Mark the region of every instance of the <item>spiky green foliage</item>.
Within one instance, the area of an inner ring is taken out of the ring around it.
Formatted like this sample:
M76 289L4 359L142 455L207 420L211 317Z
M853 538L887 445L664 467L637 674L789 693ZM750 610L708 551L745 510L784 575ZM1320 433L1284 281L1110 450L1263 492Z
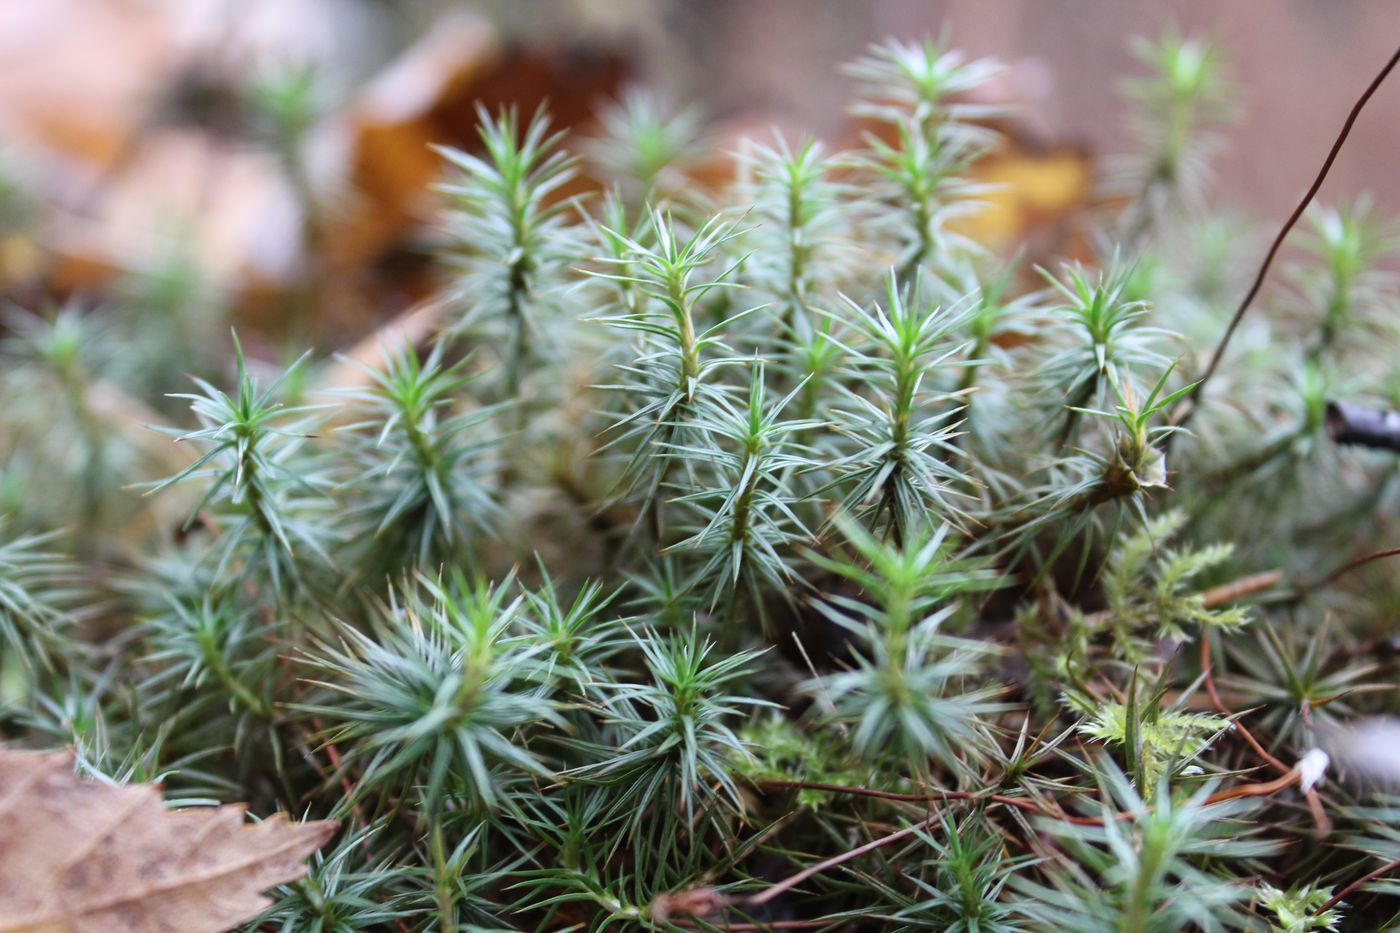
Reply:
M608 234L619 241L623 257L602 257L611 270L594 274L640 290L641 301L600 319L600 323L633 336L629 360L616 364L621 381L604 386L614 392L619 408L610 430L609 446L621 447L628 455L620 479L622 497L639 505L641 515L658 541L664 540L664 497L673 472L678 466L694 475L679 453L705 443L707 435L697 425L713 416L721 416L728 387L718 377L721 370L734 362L722 334L733 318L703 327L699 303L712 293L738 286L731 278L734 266L717 267L723 245L736 236L735 225L714 218L687 235L669 215L653 214L649 230L656 243L646 244L609 230Z
M768 705L762 700L731 694L729 684L747 673L754 665L754 652L740 652L715 659L713 646L693 631L668 639L649 631L635 637L645 665L645 675L638 682L614 684L602 698L602 710L608 730L616 734L617 750L598 766L582 769L588 779L605 780L620 788L608 817L625 819L633 833L641 831L641 820L657 806L679 806L687 823L694 823L706 803L720 797L733 806L739 806L739 790L732 776L731 754L745 755L747 749L733 727L749 707Z
M172 597L166 610L149 614L142 622L144 639L152 651L144 660L155 672L142 683L143 700L161 715L193 718L207 724L227 714L233 721L222 725L232 732L234 749L245 754L260 754L264 749L250 746L252 738L273 723L278 685L277 643L272 627L259 622L248 607L237 605L233 600L209 594L195 606ZM273 754L280 753L280 746L272 742Z
M299 930L314 933L352 933L408 919L416 919L419 912L407 891L410 872L406 867L395 864L391 854L377 855L373 850L378 835L369 828L344 833L331 849L316 853L312 858L307 876L295 883L278 888L275 904L254 922L258 927L292 933Z
M1032 928L1023 908L1004 896L1009 879L1017 872L1027 869L1036 862L1034 856L1008 856L999 840L989 834L986 826L973 816L959 824L946 817L918 836L929 853L909 875L915 888L910 892L894 887L887 893L891 900L908 902L891 918L901 931L936 930L948 933L1018 933ZM879 878L871 878L872 885L881 885Z
M985 84L1003 71L1003 66L991 58L967 60L963 53L949 46L945 37L938 40L926 38L919 42L888 41L872 45L864 56L843 69L859 82L859 99L855 111L890 123L911 122L936 133L951 134L975 133L977 128L968 122L995 113L993 108L971 104L960 96Z
M1146 301L1134 300L1126 293L1131 270L1115 263L1108 271L1092 274L1075 265L1064 268L1063 281L1045 274L1061 301L1052 311L1064 340L1063 348L1040 364L1040 374L1056 397L1066 399L1066 426L1061 440L1068 440L1077 421L1076 408L1104 404L1115 387L1122 387L1134 374L1163 367L1168 361L1154 344L1166 335L1162 330L1143 325L1148 309Z
M939 308L922 296L917 281L911 294L903 296L893 274L886 283L885 304L868 311L848 300L845 335L847 341L846 376L839 408L831 412L835 430L849 441L850 453L830 464L842 492L841 509L859 514L900 542L914 536L929 523L955 519L962 514L957 497L968 495L969 480L959 469L955 438L961 398L939 387L939 368L963 349L955 340L967 317L966 308Z
M73 493L58 500L36 501L20 494L11 501L0 500L0 510L42 527L68 526L83 530L85 536L96 535L106 519L120 519L120 515L105 515L119 490L118 476L134 464L130 443L105 431L97 397L110 388L102 384L103 377L117 366L108 350L112 329L110 323L72 303L42 315L11 308L5 313L6 336L0 340L0 379L9 384L10 405L0 433L8 453L4 458L8 468L21 475L42 468L66 479ZM96 542L89 539L82 549L91 551Z
M263 387L247 369L242 350L235 337L236 371L233 394L226 393L207 381L193 376L200 393L178 393L175 397L188 400L200 427L188 433L170 429L179 441L200 447L198 459L176 474L149 487L152 494L179 483L208 480L185 528L207 513L218 525L216 575L263 575L279 591L303 580L303 560L329 560L324 544L330 532L325 521L312 517L329 504L324 491L328 481L315 469L294 461L301 443L317 423L314 405L287 406L278 396L296 367Z
M1341 912L1334 908L1323 909L1331 898L1331 889L1309 885L1296 890L1285 891L1266 884L1260 888L1259 899L1264 908L1272 914L1272 929L1281 933L1311 933L1315 931L1336 931L1342 916Z
M748 217L756 223L751 235L751 255L743 271L745 281L769 302L767 313L779 316L775 351L788 351L787 358L778 361L794 371L794 381L823 375L821 350L834 345L815 338L826 322L821 319L819 309L828 306L834 288L854 274L847 237L853 205L847 187L837 179L848 158L827 154L820 143L810 138L794 149L780 135L773 145L759 145L736 154L743 169L753 174L752 205Z
M1120 748L1130 771L1145 793L1151 793L1169 768L1178 771L1189 766L1230 723L1220 716L1191 712L1167 706L1159 689L1154 695L1134 676L1129 685L1125 702L1089 703L1071 700L1071 705L1083 709L1088 718L1079 728L1082 733Z
M460 578L449 581L424 580L398 597L402 605L390 605L371 634L343 627L343 643L314 648L308 661L328 695L304 710L327 721L326 740L347 745L352 764L359 758L362 794L383 788L394 794L419 796L428 812L436 814L451 795L489 806L499 803L503 789L526 775L548 775L548 769L521 744L522 728L559 721L541 683L543 644L517 635L513 623L523 598L511 595L511 585L472 584Z
M557 331L559 294L572 253L565 205L553 196L575 175L574 159L559 149L561 134L550 132L548 115L541 109L523 126L517 110L508 109L493 117L483 110L480 115L483 156L452 149L438 150L460 176L442 187L454 206L448 217L449 231L459 248L457 259L464 272L454 294L464 309L453 330L483 338L498 352L505 398L518 398L527 367L550 353Z
M1124 160L1117 183L1133 197L1125 217L1125 237L1130 245L1138 245L1147 228L1161 222L1183 207L1198 208L1210 181L1209 160L1219 145L1217 128L1233 113L1234 96L1225 77L1222 53L1216 43L1202 38L1187 38L1171 31L1156 40L1140 38L1133 42L1133 52L1149 68L1149 74L1126 81L1127 92L1136 104L1129 126L1138 140L1138 151Z
M692 107L679 109L669 107L659 95L641 88L632 88L600 113L602 135L588 143L586 150L591 162L597 167L603 179L620 190L626 204L634 207L647 202L664 202L683 195L686 180L685 169L705 155L700 143L703 126L698 110Z
M352 394L366 418L346 427L360 467L344 480L365 493L345 516L349 534L365 543L364 565L382 572L400 570L392 561L408 557L408 564L432 568L447 560L470 561L499 520L501 509L493 481L497 470L492 456L499 443L493 407L461 402L469 380L466 358L450 365L444 362L444 344L438 344L423 361L407 346L386 351L383 368L365 367L371 386Z
M860 639L854 668L810 682L807 689L827 696L834 705L833 719L853 724L852 750L872 761L891 753L920 773L930 757L945 766L961 767L965 758L976 760L987 741L982 720L1002 708L995 701L997 688L973 685L982 674L984 657L992 648L981 642L946 635L942 630L956 610L955 595L992 589L999 584L995 574L973 562L960 562L947 554L948 525L899 545L878 540L848 518L839 522L859 559L816 558L819 565L856 584L871 602L836 595L818 605L822 614Z
M52 667L56 655L61 656L68 648L69 629L76 620L74 612L84 596L76 567L59 554L46 550L56 534L14 534L13 522L0 518L0 642L5 646L0 658L0 677L10 672L4 668L21 667L31 672L38 666Z
M1187 794L1173 795L1163 782L1148 803L1111 764L1101 767L1102 792L1096 812L1107 818L1100 824L1080 827L1058 822L1046 827L1061 851L1053 855L1066 869L1053 875L1049 888L1017 880L1012 883L1038 901L1033 908L1040 925L1091 931L1165 931L1186 929L1225 930L1249 928L1250 920L1243 909L1252 894L1247 883L1210 865L1246 864L1277 851L1277 844L1253 837L1241 823L1257 806L1249 799L1206 806L1210 784Z
M818 142L739 143L732 157L696 146L704 127L640 95L605 113L590 165L607 192L571 200L587 182L545 116L484 115L479 149L445 154L447 313L439 331L357 368L308 356L276 375L266 337L223 353L220 294L178 256L118 286L115 307L8 317L0 406L0 737L35 746L72 745L83 773L104 781L163 781L181 803L246 799L255 812L341 817L347 829L248 931L818 929L864 931L1383 929L1397 918L1395 807L1332 769L1303 797L1294 765L1355 717L1396 713L1393 564L1348 560L1382 548L1400 495L1393 453L1340 448L1327 434L1327 402L1400 399L1390 336L1389 226L1373 207L1313 208L1313 233L1249 316L1184 431L1182 408L1248 275L1253 228L1231 215L1205 216L1211 129L1232 108L1216 47L1171 36L1148 46L1151 73L1133 92L1135 152L1123 216L1077 215L1093 251L1038 231L1012 256L976 241L977 165L1006 127L991 63L964 59L942 42L879 45L852 68L870 137L836 156ZM305 131L311 89L294 80L267 101L284 147ZM188 367L197 390L162 402Z
M1394 252L1396 245L1393 233L1366 197L1338 208L1318 207L1309 213L1310 235L1303 243L1311 261L1294 268L1293 277L1298 293L1298 310L1317 330L1316 342L1308 351L1313 359L1334 359L1355 353L1368 338L1384 331L1378 317L1391 289L1391 275L1376 267L1378 262Z
M794 441L794 435L818 426L821 422L786 420L782 416L802 387L773 402L767 401L763 366L757 363L752 369L747 405L741 408L727 405L694 423L705 443L676 450L681 459L696 461L696 469L714 477L697 484L701 488L675 500L693 508L698 530L674 546L675 551L697 551L705 561L696 571L695 586L700 589L708 581L712 587L711 609L724 597L731 613L737 608L739 598L749 599L761 618L767 618L762 608L766 592L779 591L793 579L789 564L792 546L810 534L794 510L793 473L813 462Z

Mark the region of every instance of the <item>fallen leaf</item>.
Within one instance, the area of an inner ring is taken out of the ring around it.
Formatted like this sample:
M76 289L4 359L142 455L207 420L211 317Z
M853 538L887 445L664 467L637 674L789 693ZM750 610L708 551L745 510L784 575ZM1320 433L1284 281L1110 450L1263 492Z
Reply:
M440 328L449 304L444 297L435 297L414 305L385 323L342 353L319 373L316 383L319 391L325 392L364 388L372 381L365 367L383 369L387 359L386 354L405 346L417 349L423 346ZM341 415L348 418L356 413L342 409Z
M1089 204L1093 175L1091 161L1085 153L1067 149L1032 151L1017 148L1012 141L980 162L971 176L977 181L991 186L990 190L976 198L985 205L983 210L959 219L954 225L958 232L992 247L1021 241L1034 228L1051 226L1075 215Z
M33 753L0 748L0 933L219 933L255 916L270 903L260 892L305 874L304 859L327 841L337 827L334 822L291 823L282 813L260 823L246 822L243 805L167 810L157 785L115 786L85 781L73 774L73 755L66 752Z

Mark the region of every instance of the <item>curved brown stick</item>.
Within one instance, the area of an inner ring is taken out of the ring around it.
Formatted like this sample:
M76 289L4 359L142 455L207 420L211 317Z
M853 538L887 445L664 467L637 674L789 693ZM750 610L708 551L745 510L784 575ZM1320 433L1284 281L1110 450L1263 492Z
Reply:
M1233 712L1225 705L1217 692L1212 673L1212 664L1208 639L1203 632L1200 641L1200 665L1204 682L1212 704L1221 715L1234 717ZM1287 780L1291 783L1298 778L1298 772L1268 752L1237 718L1232 718L1234 728L1259 756L1283 775L1279 780ZM1306 790L1304 795L1319 838L1331 833L1332 824L1323 807L1317 789L1313 787Z
M1320 914L1332 908L1343 899L1365 884L1400 867L1400 859L1396 859L1368 873L1345 887L1322 905L1315 911L1314 915Z
M1272 781L1246 784L1220 790L1208 796L1204 801L1204 805L1213 805L1233 799L1249 797L1269 796L1294 784L1299 782L1299 774L1295 769Z
M1282 571L1272 570L1254 574L1223 584L1217 585L1200 593L1203 608L1212 609L1231 604L1268 589L1278 583L1283 577ZM1111 615L1106 609L1087 616L1088 621L1098 624L1108 621Z
M773 780L761 782L763 788L803 789L910 802L927 802L933 800L986 801L1016 808L1032 814L1076 825L1101 825L1105 819L1097 817L1079 817L1047 809L1027 799L998 794L983 794L966 791L934 790L922 793L901 793L868 788L800 781ZM1129 819L1138 814L1132 812L1114 814L1111 819L1116 822Z
M1271 265L1282 244L1322 185L1363 108L1400 60L1400 50L1398 48L1355 103L1315 179L1274 240L1251 286L1236 309L1203 374L1182 402L1184 407L1181 416L1174 420L1177 425L1184 426L1192 416L1205 386L1215 373L1226 349L1241 320L1260 290Z
M1250 575L1231 582L1213 587L1202 593L1202 606L1207 609L1215 608L1235 602L1273 586L1281 580L1283 575L1281 571L1273 570Z
M1212 674L1212 663L1208 638L1203 634L1200 640L1200 665L1205 686L1212 704L1220 714L1229 717L1234 717L1234 713L1224 704L1217 691ZM1231 719L1235 730L1263 760L1282 773L1289 773L1294 770L1267 751L1238 719Z
M941 814L936 814L925 820L842 853L815 864L770 886L765 890L747 899L746 904L757 906L767 903L780 894L811 877L856 857L907 837L927 828L940 818Z
M369 381L361 367L382 365L385 351L397 349L405 345L416 347L426 343L438 329L448 309L448 302L444 296L436 296L413 305L360 340L317 374L315 385L317 391L364 386Z
M1031 801L1002 795L982 795L961 791L932 791L925 794L909 794L815 782L774 780L762 782L763 787L808 789L913 802L937 799L985 800L1017 807L1041 816L1076 824L1101 825L1108 821L1121 821L1141 814L1132 812L1115 814L1110 818L1074 817L1047 810ZM812 865L743 900L744 904L758 906L767 903L782 893L812 877L857 857L908 837L933 825L942 815L935 814L919 822ZM1203 803L1208 806L1239 798L1268 796L1299 782L1299 772L1288 768L1286 773L1274 781L1242 785L1212 793Z
M832 926L832 921L828 919L814 919L810 920L776 920L761 922L746 922L730 923L722 921L708 921L706 926L733 933L741 933L741 931L766 931L814 929ZM686 927L694 927L694 922L682 919L671 922Z
M1390 557L1400 555L1400 547L1396 547L1374 552L1351 560L1337 568L1322 578L1301 588L1294 594L1294 598L1301 598L1329 585L1349 572L1373 561Z
M971 792L935 790L920 794L883 791L867 788L797 781L765 781L763 787L806 789L910 802L926 802L933 800L987 801L1017 808L1032 814L1076 825L1101 825L1107 821L1116 822L1132 819L1142 812L1120 812L1107 817L1079 817L1048 809L1030 800L996 794L979 794ZM1289 767L1261 750L1270 762L1282 770L1282 775L1273 781L1245 784L1220 790L1205 798L1203 805L1211 805L1242 797L1268 796L1297 783L1299 776L1297 769ZM903 836L884 837L885 842L895 841ZM899 831L905 834L925 824Z

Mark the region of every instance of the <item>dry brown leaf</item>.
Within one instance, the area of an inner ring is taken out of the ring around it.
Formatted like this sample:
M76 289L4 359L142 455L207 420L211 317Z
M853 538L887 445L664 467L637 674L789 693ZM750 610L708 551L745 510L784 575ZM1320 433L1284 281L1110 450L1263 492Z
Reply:
M372 333L358 341L322 370L317 379L316 387L323 392L365 388L371 381L363 367L383 368L387 354L405 346L418 348L426 344L431 336L439 329L449 304L445 297L437 296L416 304L385 323Z
M73 774L73 755L66 752L34 753L0 748L0 933L219 933L255 916L270 902L259 892L304 875L304 859L327 841L337 826L332 822L291 823L281 814L257 824L247 823L242 805L167 810L156 785L113 786L85 781Z
M1035 228L1055 225L1075 215L1089 205L1094 169L1087 154L1071 149L1036 151L1018 148L1013 142L987 157L973 174L976 180L991 186L991 190L977 199L985 204L984 209L959 220L954 226L958 232L994 248L1020 242Z

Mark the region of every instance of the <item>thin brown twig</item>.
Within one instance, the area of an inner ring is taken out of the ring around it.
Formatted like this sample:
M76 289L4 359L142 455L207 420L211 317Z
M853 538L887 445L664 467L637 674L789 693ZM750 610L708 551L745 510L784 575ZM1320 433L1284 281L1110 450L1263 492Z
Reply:
M1332 822L1322 806L1320 796L1315 788L1309 788L1304 796L1319 837L1329 836L1333 826Z
M1215 609L1241 600L1271 587L1280 581L1283 576L1281 571L1273 570L1250 575L1207 589L1201 593L1201 606L1205 609ZM1107 610L1101 610L1086 617L1091 623L1100 624L1109 620L1111 613Z
M327 741L322 744L332 765L333 773L340 775L340 783L347 800L356 801L353 786L344 772L343 761L338 749L333 742ZM352 806L352 811L362 825L367 825L364 815L357 801ZM314 716L311 721L313 727L319 732L323 729L320 719Z
M758 906L767 903L785 891L816 875L866 853L913 835L920 831L929 827L942 816L936 814L922 821L839 854L817 863L772 885L763 891L746 899L747 905Z
M438 328L448 308L448 302L444 296L435 296L411 306L360 340L317 375L316 386L317 391L363 386L369 380L363 368L383 365L385 351L392 351L404 346L416 347L428 341Z
M707 926L734 933L742 931L757 931L780 930L815 929L832 925L833 921L829 919L810 919L806 920L777 920L762 922L739 922L707 921ZM682 919L671 921L681 926L694 927L694 922Z
M1321 187L1363 108L1400 60L1400 50L1398 48L1354 104L1316 177L1273 241L1249 289L1237 307L1224 333L1215 348L1206 370L1183 400L1181 416L1173 421L1179 426L1185 426L1198 407L1198 401L1207 383L1214 375L1233 335L1243 317L1260 290L1273 261L1282 244Z
M1000 795L984 795L955 791L934 791L924 794L910 794L814 782L773 780L764 782L761 786L817 790L914 802L927 802L932 799L988 800L1025 809L1040 815L1076 824L1100 825L1110 821L1122 821L1139 816L1140 812L1126 812L1104 817L1074 817L1050 811L1031 801ZM824 860L800 871L743 900L744 905L759 906L765 904L784 892L812 877L862 855L909 837L930 826L943 815L937 813L921 821ZM1298 782L1300 778L1297 769L1289 769L1287 773L1273 781L1247 784L1218 791L1205 798L1204 805L1208 806L1239 798L1269 796Z
M1104 819L1097 817L1079 817L1046 808L1030 800L1005 795L935 789L921 793L905 793L886 791L869 788L799 781L772 780L763 782L762 787L813 790L910 802L924 802L939 800L987 801L1013 807L1037 815L1077 825L1101 825ZM1114 814L1113 820L1131 819L1135 813Z
M1221 607L1238 601L1275 585L1283 578L1282 571L1273 570L1254 574L1223 584L1208 589L1201 594L1203 608L1210 609Z
M1329 585L1348 573L1358 568L1374 561L1394 556L1400 555L1400 546L1381 550L1352 559L1311 584L1303 586L1294 593L1294 599L1300 599L1317 591Z
M1080 817L1049 809L1030 800L998 794L982 794L965 791L932 790L921 794L884 791L870 788L797 781L775 781L762 782L765 787L805 789L910 802L927 802L933 800L989 801L1017 808L1036 815L1076 825L1101 825L1107 822L1122 822L1141 815L1143 811L1125 811L1105 817ZM1290 768L1270 756L1285 772L1273 781L1246 784L1220 790L1206 797L1203 803L1207 806L1242 797L1269 796L1297 782L1299 774L1295 768Z
M1251 747L1259 757L1288 777L1297 775L1296 768L1290 768L1282 761L1268 752L1239 719L1223 702L1217 691L1213 676L1209 639L1203 634L1200 641L1201 647L1200 664L1203 680L1212 704L1219 713L1231 719L1235 730ZM1323 807L1316 787L1309 787L1304 794L1318 837L1330 835L1332 824Z
M1267 751L1227 706L1222 701L1217 691L1213 676L1209 640L1203 633L1200 642L1200 664L1203 680L1212 704L1219 713L1231 719L1235 730L1263 760L1282 773L1291 772L1293 769Z
M1246 784L1224 789L1211 794L1205 799L1204 804L1208 806L1239 798L1269 796L1291 786L1299 781L1299 774L1296 769L1291 768L1289 772L1272 781Z
M888 791L872 788L793 780L768 780L758 785L760 789L802 789L905 802L929 802L935 800L987 801L1017 808L1041 816L1077 825L1101 825L1109 821L1124 821L1140 815L1136 812L1124 812L1102 817L1078 817L1048 809L1033 801L1000 794L985 794L966 791L934 790L917 793ZM1269 796L1300 782L1300 772L1268 753L1221 701L1213 681L1208 639L1201 638L1201 664L1204 682L1213 704L1221 714L1231 717L1237 730L1262 758L1283 773L1275 780L1241 785L1212 793L1202 802L1208 806L1240 798ZM919 822L877 838L808 867L739 902L753 906L761 906L806 880L862 855L907 838L932 825L942 814L935 814ZM1243 587L1229 585L1231 589L1251 592L1274 584L1277 575L1260 574L1257 581L1247 578ZM771 925L740 925L728 929L777 929ZM1321 810L1312 790L1308 790L1309 802L1315 814Z
M1396 859L1370 872L1349 884L1323 904L1313 914L1319 915L1335 906L1345 898L1365 884L1400 867L1400 859Z

